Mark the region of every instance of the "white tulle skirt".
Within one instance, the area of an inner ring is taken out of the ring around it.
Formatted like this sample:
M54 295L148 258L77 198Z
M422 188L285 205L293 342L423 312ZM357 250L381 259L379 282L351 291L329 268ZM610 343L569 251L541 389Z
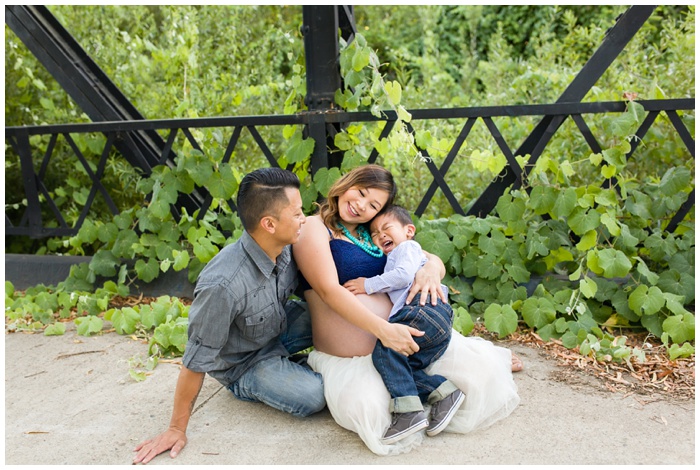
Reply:
M465 434L478 429L483 429L508 416L517 406L520 400L511 372L511 352L479 337L465 337L453 330L451 342L444 355L427 369L427 373L444 375L466 394L465 400L445 431ZM326 401L333 418L342 427L357 433L371 451L379 455L392 455L407 452L420 445L425 436L424 431L412 435L394 444L383 444L380 440L391 421L389 409L390 396L372 362L371 355L349 358L341 358L313 350L309 357L309 363L314 370L323 376Z

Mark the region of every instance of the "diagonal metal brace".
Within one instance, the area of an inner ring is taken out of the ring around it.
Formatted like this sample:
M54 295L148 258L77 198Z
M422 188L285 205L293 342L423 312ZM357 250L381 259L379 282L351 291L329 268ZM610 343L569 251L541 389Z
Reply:
M602 43L556 102L558 103L580 102L626 46L651 15L656 7L643 5L631 7L619 17L616 23L607 33ZM504 170L485 190L469 211L467 215L476 215L482 217L490 213L495 206L499 198L508 187L518 188L523 181L517 180L518 176L509 165ZM515 155L531 155L526 166L534 165L539 157L537 150L543 148L564 121L561 116L545 116L520 147L516 150Z

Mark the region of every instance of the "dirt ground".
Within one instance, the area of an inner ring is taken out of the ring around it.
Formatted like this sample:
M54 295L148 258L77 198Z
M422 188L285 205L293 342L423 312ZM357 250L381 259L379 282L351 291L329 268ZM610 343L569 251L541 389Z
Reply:
M522 402L511 416L487 429L466 435L442 433L408 454L392 457L379 457L368 450L357 435L338 426L326 410L310 418L298 419L260 404L240 402L213 380L207 377L188 429L189 443L176 460L161 454L151 464L286 465L335 464L388 465L485 464L567 465L584 464L606 465L695 464L695 399L631 392L616 392L595 377L558 364L550 354L521 342L502 344L513 349L523 359L526 369L514 375ZM144 381L136 382L128 373L135 360L147 356L147 346L142 341L112 333L82 338L70 327L63 337L47 337L41 334L10 333L5 335L5 465L101 464L131 465L135 445L165 429L168 425L179 364L161 362Z

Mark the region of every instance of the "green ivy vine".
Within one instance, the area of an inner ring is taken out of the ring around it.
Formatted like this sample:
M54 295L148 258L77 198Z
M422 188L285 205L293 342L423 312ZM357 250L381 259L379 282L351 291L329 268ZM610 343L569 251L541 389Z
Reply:
M456 311L455 327L468 335L478 320L503 339L521 327L530 328L545 340L559 339L563 344L602 361L643 361L644 352L626 345L625 331L646 331L666 344L671 359L694 355L694 220L685 219L672 234L664 229L693 187L692 167L674 166L659 177L638 177L627 162L631 136L646 115L640 104L629 100L627 112L608 118L603 125L613 141L604 151L574 161L542 155L529 170L527 186L501 195L494 214L483 218L456 216L417 220L419 242L427 250L437 254L446 265L450 299ZM45 335L64 335L66 321L74 319L78 335L102 334L107 320L118 334L149 337L149 359L133 363L132 378L144 379L143 368L153 368L159 357L182 355L186 341L188 308L178 299L164 295L153 302L132 307L114 307L113 299L128 296L135 282L151 282L164 273L185 271L193 283L201 270L223 247L240 237L242 226L226 202L235 196L242 175L234 165L222 162L221 137L216 130L197 130L203 152L183 144L174 167L160 166L136 185L145 202L123 211L109 222L87 220L76 236L54 242L54 246L73 254L93 254L91 262L72 267L69 278L55 286L37 286L18 293L9 281L5 283L6 329L44 331ZM381 163L402 176L421 165L421 148L439 156L449 148L446 140L426 130L408 131L411 115L401 106L402 86L396 81L385 81L379 70L381 62L359 33L351 44L343 44L339 60L346 87L336 93L336 104L348 110L369 110L377 117L391 109L399 118L389 137L379 140L385 122L351 124L336 135L334 144L343 154L342 168L320 169L312 179L308 163L315 143L304 135L301 126L284 126L279 150L281 167L291 164L302 182L303 207L311 213L314 203L342 173L366 161L372 149L378 149ZM171 208L181 194L191 194L197 186L208 187L214 200L206 214L172 213ZM304 109L303 67L297 64L284 112L293 113ZM472 152L473 170L496 176L506 163L485 149ZM594 175L593 184L579 183L580 174ZM516 157L524 168L528 155Z

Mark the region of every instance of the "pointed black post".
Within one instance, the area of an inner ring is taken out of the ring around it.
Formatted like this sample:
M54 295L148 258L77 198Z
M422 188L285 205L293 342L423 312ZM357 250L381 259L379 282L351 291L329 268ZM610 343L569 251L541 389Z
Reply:
M335 92L341 87L342 81L339 64L339 30L347 40L351 40L355 33L354 19L351 6L313 6L305 5L303 9L303 22L302 31L304 38L307 89L306 102L310 116L308 127L308 134L316 143L311 160L312 175L320 168L340 165L340 158L331 156L329 150L333 148L333 132L329 132L323 113L337 109L334 100Z

